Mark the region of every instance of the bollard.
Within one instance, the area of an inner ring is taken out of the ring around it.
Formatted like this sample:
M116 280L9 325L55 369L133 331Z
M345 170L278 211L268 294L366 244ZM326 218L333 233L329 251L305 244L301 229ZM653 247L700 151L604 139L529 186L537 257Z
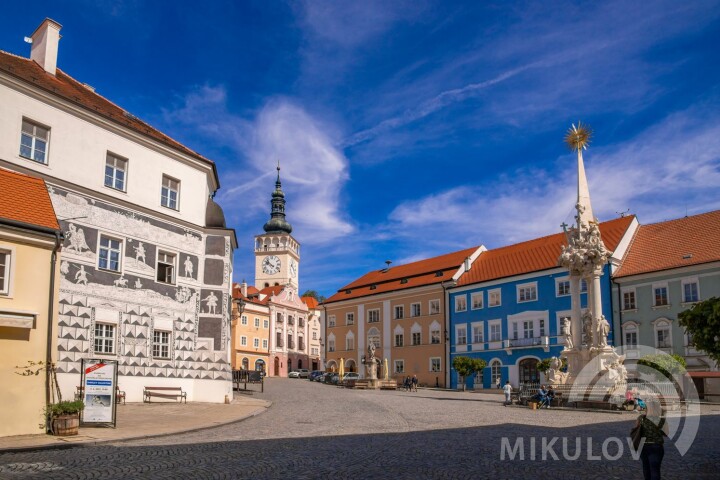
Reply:
M230 400L228 395L226 393L225 398L225 399L224 403L226 404L230 404Z

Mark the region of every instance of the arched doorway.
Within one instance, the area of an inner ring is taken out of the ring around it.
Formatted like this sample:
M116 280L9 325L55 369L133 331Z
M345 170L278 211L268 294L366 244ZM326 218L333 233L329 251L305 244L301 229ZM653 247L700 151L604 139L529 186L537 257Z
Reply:
M255 370L258 371L265 371L265 364L264 360L260 359L257 359L255 363Z
M274 362L274 376L279 376L280 374L280 365L279 358L277 357L275 357Z
M287 362L287 371L288 373L292 371L292 359L288 359Z
M356 372L357 370L355 361L351 359L348 359L345 363L345 371L348 372Z
M244 370L248 370L249 368L249 360L246 356L242 361L242 369Z
M302 369L303 367L302 359L299 359L298 362L298 369Z
M532 358L527 358L520 361L518 365L519 373L519 381L521 384L526 383L539 383L539 374L537 369L538 359Z

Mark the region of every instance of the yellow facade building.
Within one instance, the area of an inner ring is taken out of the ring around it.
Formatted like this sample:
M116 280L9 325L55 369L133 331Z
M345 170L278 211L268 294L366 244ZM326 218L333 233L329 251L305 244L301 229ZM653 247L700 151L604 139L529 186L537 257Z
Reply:
M52 400L48 374L44 368L36 375L21 376L19 366L26 366L30 362L52 363L56 360L57 308L59 273L57 257L61 242L61 233L44 180L0 169L0 267L0 377L2 392L0 399L0 436L45 433L43 409Z
M232 323L232 338L231 342L232 356L232 370L255 370L267 372L267 368L269 356L270 326L270 310L266 302L260 301L257 290L244 283L234 285L233 290Z
M447 296L446 289L453 285L462 274L470 269L472 264L485 248L476 247L400 266L370 272L342 288L323 303L326 310L326 368L337 371L342 361L345 372L360 372L361 376L365 375L362 359L370 342L375 344L377 356L387 360L390 377L399 381L408 376L417 376L420 385L446 387L448 337ZM384 372L378 371L378 375L381 379Z

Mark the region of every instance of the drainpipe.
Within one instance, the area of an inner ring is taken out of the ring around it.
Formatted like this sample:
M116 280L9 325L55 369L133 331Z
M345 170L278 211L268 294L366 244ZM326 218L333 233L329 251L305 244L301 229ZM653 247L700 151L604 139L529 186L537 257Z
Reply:
M613 278L612 281L613 284L617 285L618 289L618 306L619 328L619 332L615 332L614 335L619 333L620 337L620 346L624 348L624 336L622 330L622 313L623 309L622 300L622 294L620 285Z
M57 253L61 247L63 238L61 231L55 231L55 246L52 251L50 265L50 276L48 302L48 320L46 351L46 405L51 404L51 388L52 372L50 369L52 362L53 319L55 311L54 300L55 273L57 257Z

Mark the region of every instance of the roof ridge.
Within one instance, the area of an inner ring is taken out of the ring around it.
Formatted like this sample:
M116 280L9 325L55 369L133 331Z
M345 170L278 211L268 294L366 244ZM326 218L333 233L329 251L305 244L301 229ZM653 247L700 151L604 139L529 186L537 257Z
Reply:
M643 225L641 227L648 227L671 223L678 222L689 219L693 219L701 216L713 214L720 213L720 208L715 210L711 210L706 212L699 213L692 215L688 215L681 217L673 219L665 220L660 221Z

